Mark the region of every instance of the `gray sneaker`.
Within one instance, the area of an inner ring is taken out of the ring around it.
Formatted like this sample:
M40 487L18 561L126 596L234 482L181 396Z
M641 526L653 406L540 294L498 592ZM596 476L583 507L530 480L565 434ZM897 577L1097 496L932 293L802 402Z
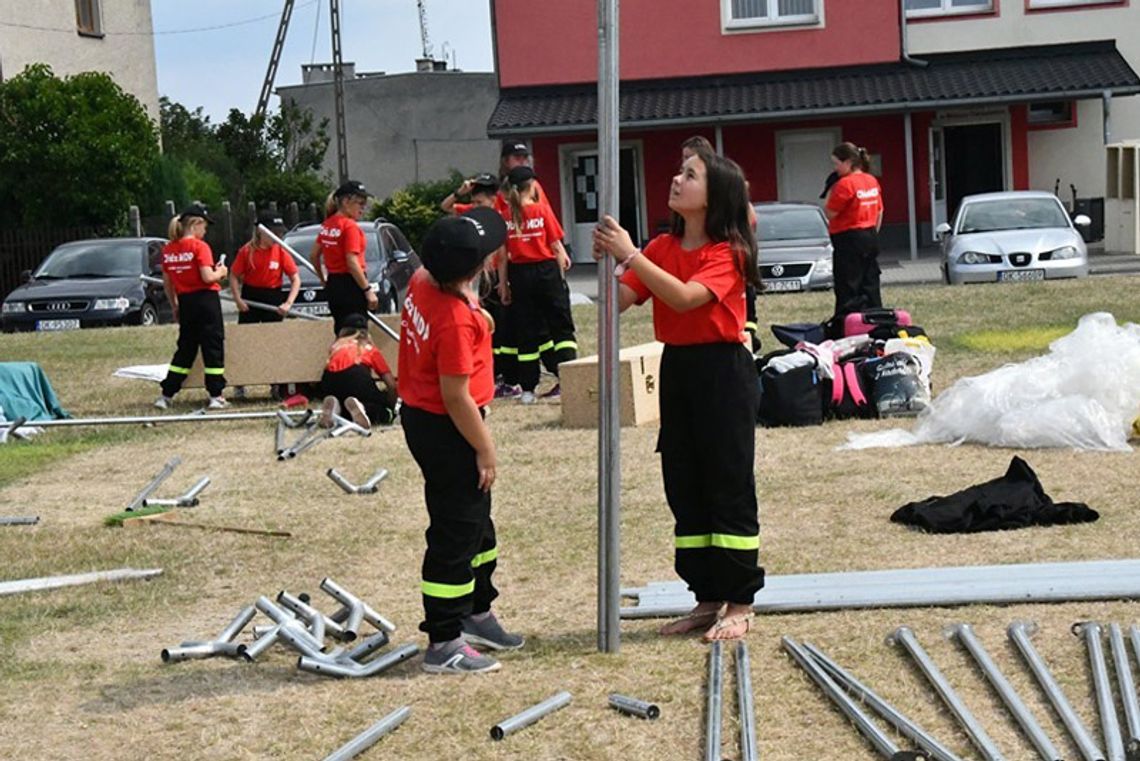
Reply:
M340 412L340 405L338 399L334 396L330 395L323 398L319 423L321 428L329 429L333 427L335 423L334 419Z
M497 661L481 654L460 638L455 647L446 647L435 649L429 648L424 656L422 668L426 673L454 673L458 674L490 672L500 670L501 664Z
M497 620L493 612L481 621L477 621L473 616L462 619L461 628L464 639L468 642L494 650L514 650L522 648L525 643L525 639L519 635L506 632Z

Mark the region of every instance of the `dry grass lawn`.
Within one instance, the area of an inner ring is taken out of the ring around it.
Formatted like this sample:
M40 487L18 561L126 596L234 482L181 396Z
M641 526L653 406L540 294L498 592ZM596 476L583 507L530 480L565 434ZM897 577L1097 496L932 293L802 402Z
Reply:
M158 652L183 640L211 636L260 594L309 591L323 609L334 608L316 586L327 575L356 591L400 626L395 642L420 642L419 567L426 521L420 476L397 431L324 443L291 462L275 462L270 422L51 432L32 443L0 447L0 513L41 515L37 527L0 528L0 580L128 566L165 568L159 579L4 597L0 632L0 757L28 759L198 759L321 758L387 712L407 703L412 719L363 758L416 759L702 759L705 648L694 640L656 637L657 621L623 622L620 655L596 653L596 432L562 430L556 404L529 408L496 402L491 419L501 457L494 512L500 539L500 618L529 636L525 650L504 656L500 673L463 679L422 675L417 658L375 679L335 681L298 672L293 652L276 647L252 665L219 660L163 665ZM815 429L758 430L756 468L761 509L763 563L770 574L1131 557L1140 531L1137 454L1003 451L974 446L835 452L848 432L891 428L897 421L831 422ZM910 625L1010 760L1036 757L964 654L940 635L947 622L969 621L1068 757L1077 756L1003 635L1010 620L1035 619L1043 628L1034 640L1090 728L1099 736L1083 645L1067 629L1077 619L1136 622L1140 612L1135 601L805 614L759 618L750 640L760 754L771 761L806 758L871 759L875 754L780 651L784 633L817 644L967 759L974 757L966 739L905 656L882 642L895 626ZM887 290L887 301L908 308L937 344L936 386L1035 355L1082 314L1104 308L1123 320L1140 321L1140 279L1121 277L1039 285ZM174 329L162 327L0 337L0 358L40 361L66 407L76 415L147 414L152 385L110 377L116 366L164 361L174 346ZM1054 499L1085 501L1102 513L1096 524L966 536L928 536L888 523L890 511L903 503L999 476L1015 452L1030 461ZM656 428L623 430L622 586L671 579L671 525L653 449ZM289 530L292 540L169 528L115 529L102 526L175 453L183 457L168 490L181 491L203 474L214 479L192 517L203 522ZM574 694L571 706L499 744L488 739L490 725L564 688ZM760 302L762 323L817 319L828 313L830 294L767 297ZM392 472L376 496L347 496L323 475L331 465L358 481L382 465ZM663 717L653 724L622 716L605 707L610 690L657 701ZM726 675L724 757L738 758L732 675ZM648 309L623 319L625 345L651 338ZM590 308L576 308L584 354L593 351L595 316ZM185 410L200 406L202 391L189 391L180 403Z

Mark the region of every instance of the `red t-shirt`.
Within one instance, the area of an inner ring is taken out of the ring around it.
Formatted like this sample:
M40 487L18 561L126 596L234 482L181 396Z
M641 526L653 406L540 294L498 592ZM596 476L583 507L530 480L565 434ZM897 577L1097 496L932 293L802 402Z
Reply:
M362 271L365 270L364 252L366 247L366 240L363 232L355 221L337 212L325 220L317 237L323 256L325 267L329 274L342 274L348 272L346 258L349 253L355 253Z
M745 279L737 269L736 256L727 242L709 243L691 252L681 247L680 239L670 234L661 234L645 247L641 255L684 282L698 282L707 287L714 297L710 302L684 313L678 313L658 298L653 299L653 319L656 338L665 344L688 345L707 343L742 343L744 339L745 305ZM653 295L633 270L628 270L621 276L621 283L635 291L638 305L643 303Z
M178 295L203 290L220 290L220 283L207 284L202 280L200 267L213 268L215 263L211 249L204 241L193 237L185 237L166 244L162 250L162 269L170 278Z
M835 234L849 230L875 228L883 208L880 185L873 175L863 172L849 174L839 179L833 186L828 196L826 207L837 214L829 221L829 232Z
M439 289L421 268L410 281L401 316L401 337L398 361L399 365L398 392L405 404L437 414L447 414L440 388L440 375L469 376L469 393L480 408L493 399L494 387L491 341L491 331L477 303L471 303Z
M524 206L522 210L522 230L517 229L509 208L503 213L508 229L508 236L506 244L509 262L516 264L540 262L556 258L552 245L564 238L564 231L549 205L540 202Z
M360 364L368 366L380 376L390 372L390 368L382 354L375 346L370 343L363 346L354 338L336 340L331 348L327 368L331 372L339 372Z
M458 203L458 202L453 205L453 214L460 215L465 213L476 207L475 204L469 203Z
M510 212L510 205L501 191L495 194L493 206L505 218L509 218ZM537 203L544 206L549 209L552 216L555 216L547 195L537 179L532 181L538 198Z
M276 243L267 248L253 248L247 243L239 249L230 269L230 275L241 279L244 284L256 288L279 289L285 277L291 278L297 272L297 266L292 256Z

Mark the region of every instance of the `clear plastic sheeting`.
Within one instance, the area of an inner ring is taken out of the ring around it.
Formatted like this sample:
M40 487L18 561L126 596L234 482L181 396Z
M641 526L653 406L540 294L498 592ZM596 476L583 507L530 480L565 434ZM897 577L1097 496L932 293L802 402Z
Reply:
M850 434L841 449L861 449L939 443L953 444L972 443L1014 448L1066 448L1108 451L1129 451L1128 439L1140 409L1140 325L1129 323L1118 325L1110 313L1092 313L1082 317L1075 331L1051 343L1049 353L1018 364L1010 364L980 376L962 378L935 399L919 416L912 431L896 429L866 434Z

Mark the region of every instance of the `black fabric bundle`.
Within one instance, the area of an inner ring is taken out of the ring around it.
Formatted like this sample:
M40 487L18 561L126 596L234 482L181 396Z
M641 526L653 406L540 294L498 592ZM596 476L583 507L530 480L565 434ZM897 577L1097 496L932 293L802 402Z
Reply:
M913 526L934 533L964 533L1090 522L1096 521L1100 515L1085 504L1073 502L1054 503L1046 493L1032 468L1021 457L1013 456L1005 476L966 489L949 496L935 496L905 505L892 514L891 521Z

